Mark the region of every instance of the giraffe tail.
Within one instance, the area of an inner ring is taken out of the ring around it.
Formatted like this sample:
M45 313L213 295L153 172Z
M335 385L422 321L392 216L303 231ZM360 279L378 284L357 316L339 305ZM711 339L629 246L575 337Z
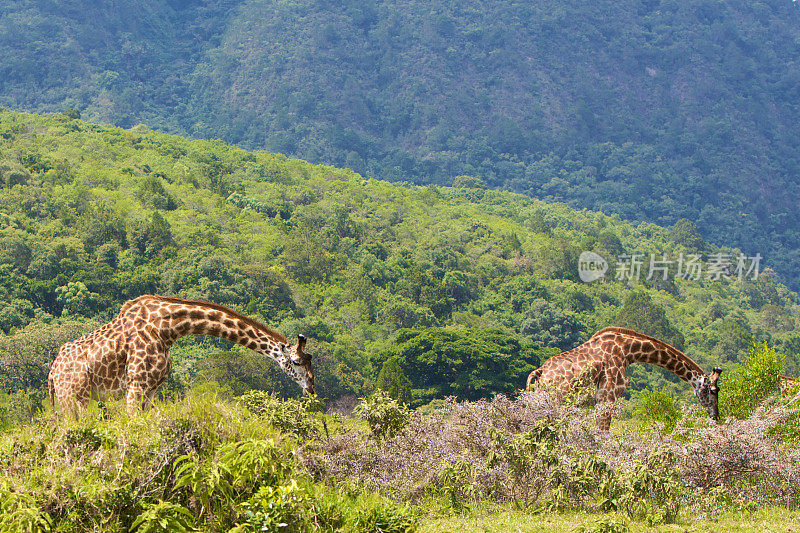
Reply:
M526 391L530 391L533 383L538 380L542 373L542 368L540 367L531 372L528 377L526 387Z

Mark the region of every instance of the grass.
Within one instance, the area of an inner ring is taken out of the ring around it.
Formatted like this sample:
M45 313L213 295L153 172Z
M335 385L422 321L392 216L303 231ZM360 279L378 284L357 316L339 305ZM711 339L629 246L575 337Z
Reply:
M610 527L614 523L626 525L619 529L633 532L646 531L681 532L752 532L756 531L789 532L800 532L800 511L790 511L779 507L757 510L724 511L711 517L694 517L681 515L676 523L651 526L642 521L633 522L621 514L565 513L546 513L538 514L498 507L472 510L468 515L445 517L431 515L423 518L419 528L420 533L480 532L485 533L542 532L613 531Z

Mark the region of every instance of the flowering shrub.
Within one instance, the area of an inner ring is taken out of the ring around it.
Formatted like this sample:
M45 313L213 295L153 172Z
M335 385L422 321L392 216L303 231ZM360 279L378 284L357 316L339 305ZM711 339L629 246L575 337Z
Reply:
M696 404L677 412L673 433L663 436L659 428L646 425L626 424L613 434L599 432L592 411L542 395L525 393L515 401L501 395L489 400L457 403L453 398L425 414L412 410L406 430L377 444L367 434L349 431L314 446L314 453L305 454L305 464L316 478L357 479L366 486L414 503L432 495L443 500L445 509L459 512L484 499L514 503L520 507L624 512L631 518L652 524L673 522L681 508L701 509L722 497L738 501L751 501L755 505L769 505L778 500L800 505L800 491L793 481L800 473L800 452L785 447L772 432L791 412L780 406L761 406L748 418L715 425Z

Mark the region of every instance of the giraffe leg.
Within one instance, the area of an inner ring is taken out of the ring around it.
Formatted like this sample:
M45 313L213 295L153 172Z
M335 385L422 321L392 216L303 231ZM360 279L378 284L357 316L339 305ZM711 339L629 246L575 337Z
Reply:
M63 382L54 384L55 397L60 408L64 415L69 417L74 420L78 419L81 412L86 409L90 400L90 388L87 377L70 382Z
M610 427L614 404L607 402L597 403L595 410L595 416L598 427L601 431L609 431Z
M135 415L141 410L145 410L151 402L146 385L140 379L132 379L128 386L126 397L126 407L128 415Z
M597 401L595 409L595 416L598 427L601 431L609 431L612 417L616 403L617 397L614 390L603 389L599 389L596 397Z
M625 368L618 366L608 366L603 373L599 381L596 396L596 404L595 415L599 430L608 431L610 428L612 415L617 401L621 396L627 386L628 381L626 375Z

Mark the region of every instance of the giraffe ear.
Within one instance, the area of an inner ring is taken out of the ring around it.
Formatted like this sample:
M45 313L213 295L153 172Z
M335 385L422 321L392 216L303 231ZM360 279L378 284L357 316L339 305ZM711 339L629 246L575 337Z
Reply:
M297 345L297 349L298 353L302 353L304 350L306 342L306 338L304 335L300 334L301 335L298 335Z

